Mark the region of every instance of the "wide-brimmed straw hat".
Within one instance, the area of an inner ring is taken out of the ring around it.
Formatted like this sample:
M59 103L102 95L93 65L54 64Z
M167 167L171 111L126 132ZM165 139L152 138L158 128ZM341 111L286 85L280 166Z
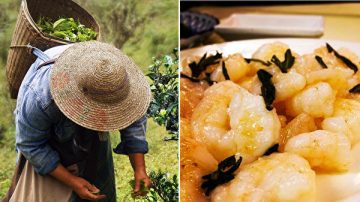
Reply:
M134 62L127 56L118 49L111 45L94 41L74 44L63 52L56 61L52 68L50 76L50 88L52 96L56 104L64 115L76 123L86 128L98 131L108 131L125 128L146 114L150 102L151 94L149 86L144 75Z

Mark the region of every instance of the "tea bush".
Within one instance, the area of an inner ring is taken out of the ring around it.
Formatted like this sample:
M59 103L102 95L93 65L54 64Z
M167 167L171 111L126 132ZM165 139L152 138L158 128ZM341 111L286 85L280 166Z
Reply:
M178 50L174 48L172 55L166 55L159 59L153 59L153 64L149 68L149 72L151 72L146 75L152 80L151 89L153 96L150 106L148 110L148 115L154 119L156 123L160 125L164 125L169 133L171 137L166 137L165 140L177 140L179 135L178 128L179 128L178 113Z

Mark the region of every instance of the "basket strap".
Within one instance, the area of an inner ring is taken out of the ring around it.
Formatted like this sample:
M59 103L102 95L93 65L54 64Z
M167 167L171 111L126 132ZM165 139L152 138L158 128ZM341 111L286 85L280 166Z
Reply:
M51 58L42 51L39 49L35 47L30 45L29 43L27 46L27 47L31 49L31 53L38 57L40 59L44 61L45 62L51 59Z
M37 71L38 70L42 67L50 64L54 64L56 60L56 58L52 59L51 59L41 64L37 67Z

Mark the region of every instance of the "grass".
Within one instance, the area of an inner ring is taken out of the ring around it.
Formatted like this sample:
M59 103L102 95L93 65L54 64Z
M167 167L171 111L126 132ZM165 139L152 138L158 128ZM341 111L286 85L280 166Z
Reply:
M1 68L0 75L0 115L1 113L0 120L0 153L0 199L6 193L7 189L10 185L12 176L14 171L16 160L15 145L15 141L14 137L15 131L14 121L12 112L15 107L15 101L10 99L8 94L6 82L6 78L4 68ZM0 67L3 67L1 60L0 62Z
M152 57L157 57L171 52L174 47L177 47L178 42L177 37L178 30L177 11L177 1L173 0L155 1L157 0L150 0L148 1L138 1L139 14L143 15L148 20L146 24L135 31L135 34L123 45L122 50L131 57L141 68L145 72L152 61ZM20 1L2 0L0 3L0 9L5 12L0 12L0 115L0 200L4 195L9 187L16 163L14 118L12 113L15 107L15 101L9 98L5 73L5 63L8 49L19 8ZM163 127L159 127L151 118L148 122L147 138L149 145L149 152L146 156L147 172L161 170L166 171L173 175L178 173L178 143L174 141L166 142L163 139L167 133ZM133 172L127 156L114 154L115 173L116 179L117 197L117 201L122 201L127 194L131 192L132 188L130 187L129 182L133 177ZM95 16L99 20L107 10L100 6L89 8L89 12ZM100 2L94 0L76 0L83 6L95 4ZM103 33L106 37L107 41L111 43L112 34L122 34L115 30L110 30L110 33ZM112 134L111 140L113 146L120 142L118 134ZM115 3L123 2L124 1L106 0L106 2ZM103 23L99 26L105 26ZM147 14L151 11L151 15Z

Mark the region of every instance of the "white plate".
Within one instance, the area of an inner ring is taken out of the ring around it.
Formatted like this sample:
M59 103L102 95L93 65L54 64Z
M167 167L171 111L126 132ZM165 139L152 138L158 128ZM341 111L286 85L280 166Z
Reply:
M312 53L314 49L325 45L326 42L330 44L334 49L338 49L342 47L346 48L354 52L360 57L360 43L330 40L308 39L275 38L277 39L269 39L249 40L230 42L205 46L203 47L185 50L180 52L181 61L182 60L190 56L196 55L201 56L205 53L216 53L217 50L225 56L238 52L242 53L244 57L251 57L254 52L263 44L278 41L288 44L290 49L300 54ZM360 200L360 143L352 147L352 155L355 162L350 169L349 172L336 174L317 174L316 178L317 188L317 202L332 202L347 198L346 202L359 202Z
M215 30L223 35L229 35L227 34L238 35L252 35L275 36L297 36L310 37L321 36L323 33L324 22L322 16L306 15L295 15L253 14L232 14L231 16L225 19L221 20L219 24L215 28Z

